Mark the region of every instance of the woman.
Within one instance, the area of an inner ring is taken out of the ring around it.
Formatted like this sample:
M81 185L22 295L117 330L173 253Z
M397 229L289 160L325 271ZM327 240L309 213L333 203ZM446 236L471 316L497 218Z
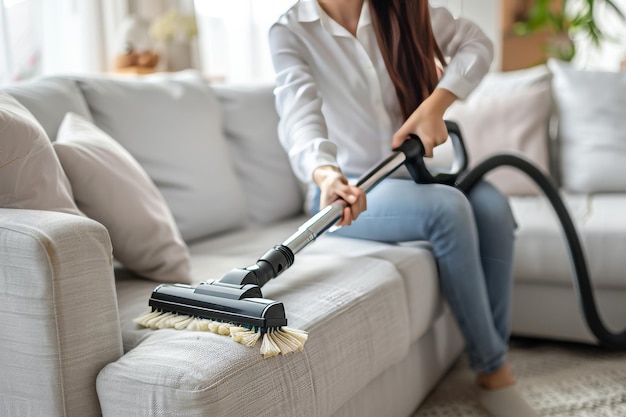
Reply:
M417 185L411 179L396 178L384 180L367 196L350 182L385 157L413 132L424 142L426 156L432 156L433 148L448 139L443 113L457 98L466 98L488 71L492 58L492 44L475 25L462 19L454 19L446 9L429 7L427 0L299 0L270 29L270 47L277 80L276 103L280 118L279 135L296 175L310 186L308 200L314 210L340 198L350 203L343 214L337 235L391 242L418 240L430 240L439 267L441 287L465 338L470 366L475 370L483 406L494 416L536 416L514 389L515 380L506 362L508 345L510 300L515 223L507 199L486 183L481 183L466 197L455 188L441 185Z

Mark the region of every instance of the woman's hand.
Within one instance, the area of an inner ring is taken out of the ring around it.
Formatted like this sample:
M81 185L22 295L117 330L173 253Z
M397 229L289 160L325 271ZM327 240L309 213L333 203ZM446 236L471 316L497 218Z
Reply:
M321 191L320 202L320 208L323 208L338 199L342 199L348 203L343 211L341 220L336 224L340 226L347 226L357 219L360 213L366 210L367 206L365 192L355 185L350 185L347 179L339 169L333 166L322 166L315 169L313 176L314 181L319 187Z
M449 91L444 89L436 89L411 115L394 135L392 142L392 148L394 149L400 146L408 137L411 133L417 135L421 140L424 146L426 157L433 157L433 148L447 141L448 133L443 117L446 110L456 99L455 95Z

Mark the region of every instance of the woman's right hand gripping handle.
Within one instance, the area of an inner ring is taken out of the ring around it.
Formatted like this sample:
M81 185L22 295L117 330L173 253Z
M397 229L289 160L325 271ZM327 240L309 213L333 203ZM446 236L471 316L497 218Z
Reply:
M366 195L365 192L355 185L350 184L339 168L329 165L325 165L316 168L313 173L313 179L320 189L320 210L338 199L343 199L347 204L342 213L342 217L337 224L337 226L347 226L357 219L361 212L365 211L367 207Z

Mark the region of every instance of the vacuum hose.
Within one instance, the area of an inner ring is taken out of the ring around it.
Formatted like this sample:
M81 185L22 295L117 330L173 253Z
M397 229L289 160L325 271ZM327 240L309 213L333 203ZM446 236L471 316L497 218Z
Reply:
M626 329L618 333L614 333L607 329L599 315L593 294L593 290L588 271L583 250L576 230L572 220L559 194L558 189L552 179L544 174L534 164L523 158L512 154L499 154L486 159L469 171L459 176L454 185L465 193L469 192L476 183L486 174L496 168L503 166L514 167L528 176L540 188L551 204L561 224L567 241L571 261L575 275L574 286L586 321L591 331L602 345L612 348L626 349Z

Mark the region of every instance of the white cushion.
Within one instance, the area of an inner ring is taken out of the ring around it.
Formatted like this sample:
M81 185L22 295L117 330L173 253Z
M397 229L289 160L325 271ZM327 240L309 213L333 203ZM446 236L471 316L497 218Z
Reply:
M159 191L139 164L120 144L90 122L75 114L68 113L61 124L54 147L69 178L77 205L85 214L103 224L109 231L113 248L113 255L127 268L142 276L164 282L190 282L190 265L188 250L180 235L170 211Z
M75 205L70 184L53 149L50 141L42 127L29 111L14 98L0 91L0 207L13 208L48 210L80 215L80 211Z
M622 193L609 193L592 195L564 193L562 196L577 230L583 248L590 276L597 288L625 288L623 257L626 252L626 218L623 214L626 210L626 196ZM551 206L545 198L513 197L510 202L518 225L515 253L515 275L518 282L537 283L548 283L558 285L567 285L572 281L573 272L565 239L561 226Z
M308 255L300 257L293 266L277 279L269 282L263 289L265 297L283 302L290 326L309 331L309 338L302 352L266 359L259 354L259 345L251 348L233 342L231 338L206 332L138 329L134 325L135 339L141 342L119 360L104 367L97 378L97 388L104 415L117 416L133 415L139 410L146 415L168 415L184 409L187 416L245 416L246 403L254 404L255 415L278 416L331 415L381 373L407 355L410 342L408 309L404 283L392 262L365 257L356 262L353 258L331 255ZM121 315L129 308L143 312L151 289L136 280L122 280L118 285ZM208 270L201 274L209 277L215 267L207 263ZM138 297L129 301L125 294L134 294Z
M115 139L136 158L162 193L172 212L183 237L187 241L232 229L247 221L243 189L238 180L222 130L220 108L216 97L200 77L187 73L181 76L174 75L167 77L132 79L84 77L78 81L90 107L95 124Z
M66 113L73 112L91 120L91 116L86 102L79 88L71 78L63 76L45 76L35 79L8 85L4 90L28 109L43 127L51 141L55 141L59 127Z
M458 123L467 148L471 168L490 156L501 153L519 154L532 162L545 173L549 175L549 145L548 126L552 104L551 92L547 77L530 84L516 84L516 79L505 76L492 75L484 81L482 89L476 92L467 100L454 103L448 110L445 117ZM538 193L538 189L524 174L511 167L501 167L488 174L486 178L507 195L532 195ZM488 85L492 82L501 88L492 90ZM503 80L509 81L508 87Z
M559 136L561 151L562 184L569 191L585 193L608 192L626 192L626 119L626 72L611 72L584 70L577 69L566 63L550 59L548 64L554 75L553 88L559 114Z
M522 91L537 85L542 85L550 82L552 75L547 66L542 64L533 67L511 71L496 71L487 73L481 82L469 96L468 100L472 100L478 97L482 97L492 95L500 95L506 92L517 91Z
M216 85L212 87L220 101L223 112L224 131L229 144L238 175L241 177L246 196L250 219L258 223L269 223L301 213L303 209L303 194L301 185L293 174L287 156L278 139L277 133L278 115L275 109L273 89L273 85L250 86Z

